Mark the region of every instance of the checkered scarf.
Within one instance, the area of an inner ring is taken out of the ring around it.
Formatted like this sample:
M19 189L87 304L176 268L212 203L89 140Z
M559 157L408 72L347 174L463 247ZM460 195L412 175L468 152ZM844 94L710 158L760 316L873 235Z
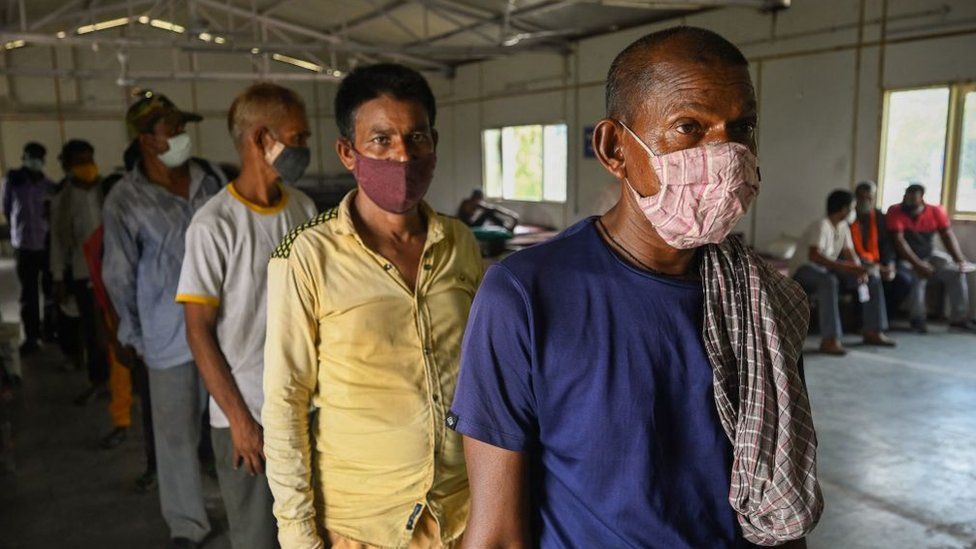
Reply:
M748 541L762 545L773 545L806 536L817 523L823 509L823 500L816 474L816 438L807 393L797 369L808 326L809 310L806 296L795 282L777 272L745 246L738 237L730 237L722 244L705 246L701 264L705 299L704 338L706 350L713 368L715 401L723 428L733 444L733 460L729 501L738 514L743 534Z

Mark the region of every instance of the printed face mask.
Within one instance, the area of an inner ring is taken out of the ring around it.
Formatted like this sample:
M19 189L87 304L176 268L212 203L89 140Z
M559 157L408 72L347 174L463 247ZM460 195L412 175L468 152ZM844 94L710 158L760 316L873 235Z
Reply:
M169 149L164 153L158 155L159 160L168 168L174 168L182 165L189 160L191 153L191 140L189 134L184 133L168 138Z
M653 196L641 197L627 180L627 187L647 219L667 244L677 249L689 249L723 241L746 212L758 193L760 180L756 156L744 145L737 143L726 143L696 147L658 156L628 127L620 122L627 131L647 153L649 162L660 183L659 191Z
M436 155L432 154L405 162L392 161L369 158L354 151L356 162L354 174L360 189L380 208L391 213L405 213L417 205L425 195L431 183L436 162Z
M298 181L304 174L310 162L310 150L306 147L287 146L275 139L274 143L265 153L265 159L276 171L284 182L292 184Z

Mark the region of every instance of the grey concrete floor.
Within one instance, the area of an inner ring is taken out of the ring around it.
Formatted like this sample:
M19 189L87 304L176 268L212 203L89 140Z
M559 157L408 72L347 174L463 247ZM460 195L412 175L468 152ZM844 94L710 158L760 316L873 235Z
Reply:
M138 398L132 410L133 426L126 441L114 450L103 450L97 447L97 440L111 429L106 399L96 400L84 407L74 406L73 399L88 386L86 372L65 372L62 367L64 361L57 345L48 345L39 353L28 357L23 363L24 384L20 395L0 413L12 421L15 440L13 473L0 472L0 549L97 548L165 548L168 543L168 530L160 514L158 492L138 493L134 483L145 468ZM207 507L216 531L205 545L206 549L229 549L225 516L215 481L205 477ZM3 319L13 320L19 317L16 301L17 285L11 259L0 259L0 311Z
M976 548L976 335L948 333L938 324L927 337L894 331L900 347L893 349L858 348L855 337L849 343L852 353L841 360L809 353L806 359L806 375L820 442L819 469L827 504L823 520L808 541L812 549L857 548ZM121 447L111 451L97 449L96 439L110 428L104 400L82 408L72 406L71 399L85 387L85 374L61 372L59 351L50 348L25 364L25 390L10 412L15 424L17 471L0 477L0 548L164 548L168 534L159 513L157 493L137 494L133 483L144 467L139 427ZM0 308L5 319L17 318L11 261L0 259ZM218 526L225 524L216 486L208 483L208 506ZM207 548L228 548L226 536L218 533Z

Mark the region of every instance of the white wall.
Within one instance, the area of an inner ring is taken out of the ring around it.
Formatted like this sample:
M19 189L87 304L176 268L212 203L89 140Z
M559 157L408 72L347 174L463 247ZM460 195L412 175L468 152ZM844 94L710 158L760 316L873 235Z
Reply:
M764 188L752 214L739 225L754 243L762 244L784 233L796 236L806 223L821 214L827 193L834 188L849 188L860 179L877 179L881 96L878 79L882 0L864 1L864 26L859 26L860 0L794 0L792 7L773 16L742 8L727 8L685 18L679 22L713 29L738 44L749 59L760 103L759 146ZM530 221L562 227L593 213L594 203L611 180L596 160L583 158L582 130L604 116L604 79L612 58L630 42L646 33L678 23L673 21L583 40L570 56L527 54L460 67L457 77L439 90L441 144L439 166L430 200L440 208L453 208L471 189L481 185L480 130L498 125L563 121L569 125L570 147L568 203L560 204L507 203ZM976 2L969 0L889 0L882 87L887 88L972 80L976 78ZM956 224L971 257L976 257L976 224Z

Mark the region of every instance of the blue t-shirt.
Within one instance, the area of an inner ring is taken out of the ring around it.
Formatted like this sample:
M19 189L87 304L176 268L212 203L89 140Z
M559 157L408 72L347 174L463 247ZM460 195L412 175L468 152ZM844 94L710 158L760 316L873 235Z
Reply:
M602 240L590 218L574 225L554 240L515 254L489 269L473 303L462 351L461 369L449 423L462 434L501 448L529 453L536 542L538 547L681 548L747 547L728 499L732 449L720 423L713 398L712 373L702 342L703 294L700 283L653 276L628 265Z

